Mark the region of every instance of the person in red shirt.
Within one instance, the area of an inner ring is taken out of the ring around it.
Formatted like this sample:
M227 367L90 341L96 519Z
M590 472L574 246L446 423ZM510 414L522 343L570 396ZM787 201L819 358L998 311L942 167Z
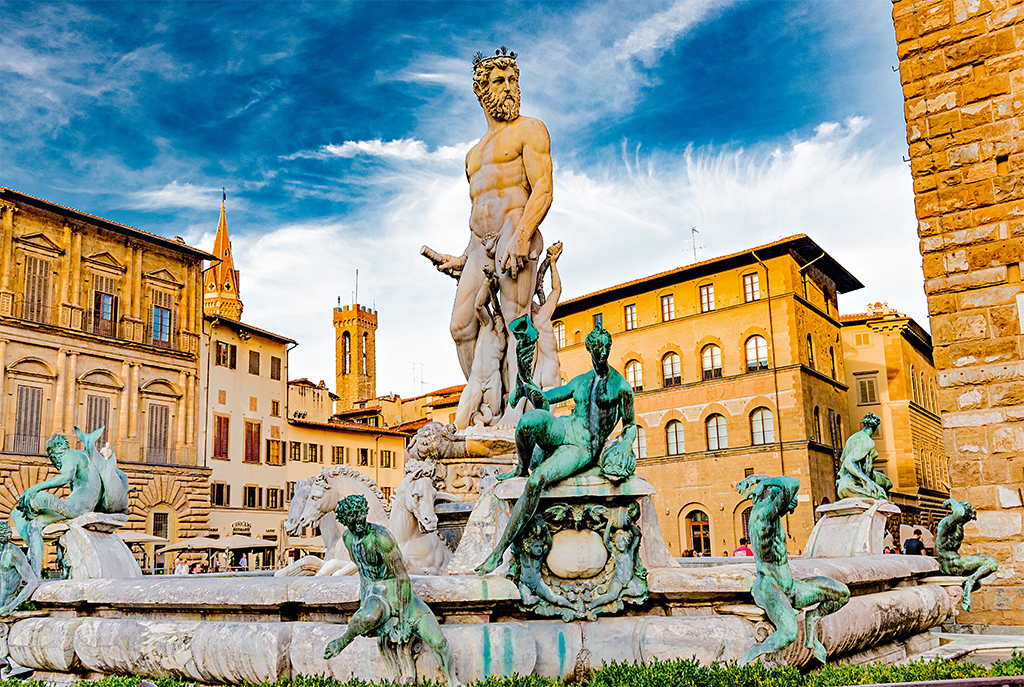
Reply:
M740 539L740 546L733 551L733 556L753 556L753 551L748 545L748 541L745 537Z

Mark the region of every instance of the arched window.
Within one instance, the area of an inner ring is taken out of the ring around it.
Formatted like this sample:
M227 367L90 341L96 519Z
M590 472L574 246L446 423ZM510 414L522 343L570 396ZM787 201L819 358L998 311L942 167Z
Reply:
M702 363L703 379L708 380L722 377L722 362L721 349L716 345L708 345L701 351Z
M748 372L768 369L768 351L766 338L757 334L748 338L746 342L746 360Z
M742 513L742 520L743 536L747 539L748 543L750 541L749 528L749 523L750 517L752 513L752 507L747 507Z
M637 432L633 445L634 451L638 459L646 458L647 456L646 436L645 429L638 425L636 426Z
M683 426L681 422L677 420L672 420L666 426L666 442L668 455L682 455L685 451L685 447L683 430Z
M694 510L689 513L686 519L690 537L690 547L695 553L702 554L710 554L710 525L708 517L705 512L698 510Z
M368 375L368 333L364 332L362 336L361 349L361 374Z
M836 415L835 421L836 431L837 445L841 450L844 446L842 420L840 415Z
M911 366L910 377L911 375L912 393L912 398L915 403L919 403L919 396L917 379L914 366Z
M643 376L641 363L635 359L626 364L625 369L625 379L634 391L641 391L643 388Z
M813 425L812 429L813 433L813 439L818 442L822 442L822 437L820 413L819 407L816 406L813 411Z
M349 332L343 332L343 374L349 374L351 371L351 337Z
M806 338L808 364L810 367L814 367L814 350L812 338L809 333Z
M671 352L662 357L663 379L663 386L668 387L681 384L681 366L680 357L677 353Z
M924 371L919 373L919 391L921 399L920 404L925 406L927 403L927 393L925 385Z
M775 442L774 433L774 424L772 412L768 408L761 407L754 410L750 416L752 445L763 445Z
M565 326L563 322L556 322L553 327L557 348L560 349L565 347Z
M830 356L830 363L831 377L836 380L836 361L834 349L832 346L829 350Z
M727 430L725 418L719 414L712 414L705 420L706 430L707 446L708 450L718 450L728 448Z

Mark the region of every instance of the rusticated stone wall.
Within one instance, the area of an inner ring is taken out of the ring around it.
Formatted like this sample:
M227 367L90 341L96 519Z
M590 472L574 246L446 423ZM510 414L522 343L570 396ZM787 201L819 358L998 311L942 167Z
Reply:
M1024 344L1018 307L1022 305L1020 263L1024 250L1024 135L1021 117L1024 107L1024 7L1007 0L894 0L893 10L925 279L931 317L935 365L940 374L939 406L942 412L945 448L950 457L951 495L975 503L979 520L965 529L967 536L962 552L986 552L1000 560L998 578L974 597L974 611L960 616L961 622L1024 625L1024 516L1021 505L1024 482Z

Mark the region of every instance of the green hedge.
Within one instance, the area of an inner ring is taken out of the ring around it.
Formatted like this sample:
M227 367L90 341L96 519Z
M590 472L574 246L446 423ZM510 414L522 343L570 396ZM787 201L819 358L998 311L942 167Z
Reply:
M869 664L865 665L830 664L805 675L793 667L767 669L761 664L738 666L734 662L704 666L694 659L635 664L612 663L594 671L584 683L585 687L836 687L854 685L1024 675L1024 653L1015 651L1009 661L996 661L991 669L969 662L959 662L938 658L931 661L913 661L904 665ZM388 681L370 682L355 680L344 683L322 676L301 676L293 680L278 680L258 687L391 687L396 684ZM522 677L489 677L466 687L563 687L564 681L530 675ZM98 681L77 683L81 687L137 687L142 678L136 677L109 677ZM196 687L194 682L165 677L152 680L158 687ZM0 682L0 687L46 687L43 682L7 680ZM438 683L433 683L433 687L443 687Z

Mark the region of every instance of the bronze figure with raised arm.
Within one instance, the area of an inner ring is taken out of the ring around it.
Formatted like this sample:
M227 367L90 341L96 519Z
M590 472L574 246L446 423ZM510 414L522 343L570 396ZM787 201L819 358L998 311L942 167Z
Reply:
M936 558L943 573L947 575L966 576L963 586L962 608L966 611L971 610L971 594L980 587L980 580L996 571L998 567L997 559L989 555L980 553L971 555L961 556L959 550L964 538L963 525L977 518L976 510L969 501L959 501L955 499L949 499L942 505L950 507L952 512L938 523L936 531Z
M515 470L498 478L528 477L524 491L515 504L503 536L489 557L476 570L487 575L500 565L505 550L521 537L536 514L542 492L556 482L573 476L601 463L603 468L610 455L615 459L632 456L632 443L636 435L632 389L619 372L607 364L612 341L609 332L598 326L586 338L586 347L592 358L593 369L572 379L568 384L543 392L534 387L531 395L552 404L572 399L575 405L571 416L557 416L545 409L536 408L525 413L517 424L515 435L518 464ZM623 432L607 449L604 444L621 419ZM612 469L617 479L628 477L632 470Z
M780 651L794 642L798 635L797 611L818 604L805 615L806 646L821 663L827 662L827 653L817 636L817 626L821 617L836 612L850 600L850 592L846 585L823 575L794 580L789 564L783 517L796 509L799 484L797 478L786 476L750 475L736 485L737 492L754 501L748 525L751 548L754 553L756 576L752 589L755 603L764 610L776 629L763 641L752 646L741 659L740 664L747 664L759 656Z

